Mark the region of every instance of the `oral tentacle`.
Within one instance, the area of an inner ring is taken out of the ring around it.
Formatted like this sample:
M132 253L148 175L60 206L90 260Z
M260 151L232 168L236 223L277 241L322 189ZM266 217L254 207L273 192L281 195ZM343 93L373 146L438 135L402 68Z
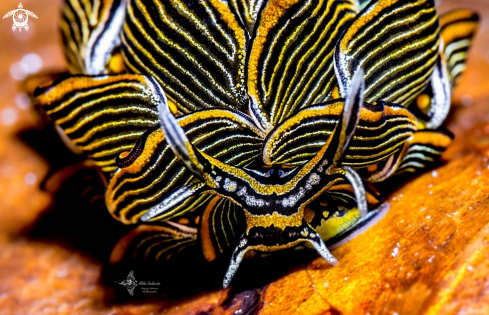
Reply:
M334 266L338 266L338 261L331 253L320 236L309 224L305 224L302 233L303 239L311 244L321 257Z
M166 138L167 143L168 143L176 156L178 156L188 169L200 178L204 175L204 166L201 161L199 161L196 151L188 139L182 127L178 123L172 113L170 112L165 94L160 85L152 78L151 79L153 86L153 93L156 95L158 103L158 114L161 128L162 128Z
M223 288L227 288L230 284L231 281L235 275L243 259L245 254L249 249L247 236L246 232L240 239L237 246L235 248L232 255L230 265L229 263L228 269L224 277L223 284Z
M448 115L450 109L451 89L450 80L445 59L443 55L440 55L438 59L432 75L430 83L433 91L433 96L431 99L431 108L428 114L430 119L426 123L426 127L430 129L435 129L442 125L442 124Z
M332 156L332 161L325 173L329 173L337 167L344 155L352 138L359 121L360 115L360 110L363 103L363 96L365 87L364 76L364 71L360 68L355 74L349 87L346 97L343 110L342 115L330 139L326 144L327 148L324 157L328 158Z
M361 178L358 174L353 168L349 166L345 166L344 169L346 172L345 177L350 183L353 189L358 208L360 212L361 217L364 218L367 216L368 210L366 194L365 187Z
M334 266L338 265L338 261L331 253L318 233L307 223L304 220L301 225L296 227L289 227L283 231L287 231L286 236L282 236L275 234L275 237L269 238L274 232L268 230L269 235L264 235L260 232L256 231L243 234L233 252L229 266L223 281L223 287L227 288L235 275L245 255L248 250L256 250L259 252L268 252L280 249L291 248L302 243L310 243L322 258Z

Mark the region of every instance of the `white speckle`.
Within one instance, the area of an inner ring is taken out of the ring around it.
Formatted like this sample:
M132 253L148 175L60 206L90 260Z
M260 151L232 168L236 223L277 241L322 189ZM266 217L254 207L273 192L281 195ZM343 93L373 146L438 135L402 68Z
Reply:
M429 195L432 195L432 191L431 192L430 190Z
M265 204L264 200L255 198L254 196L246 196L245 198L245 202L248 206L257 207L261 207Z
M435 255L431 256L428 260L429 263L433 263L432 262L435 257Z
M484 157L483 160L486 164L488 161L487 157Z
M399 248L397 247L395 247L392 252L391 255L393 258L397 257L399 252Z
M399 315L397 314L399 313L395 312L391 315Z
M329 286L329 281L328 283L327 281L323 283L323 287L326 288L330 287Z
M17 107L24 110L29 109L31 103L28 95L24 93L17 93L15 97L15 102L17 106Z
M35 174L33 173L27 173L24 178L25 183L29 185L32 185L36 183L37 178Z
M412 275L409 273L407 273L407 276L410 277Z
M433 171L432 172L432 177L436 178L438 175L437 171L435 170Z
M427 218L425 219L430 219L432 217L429 215L425 217Z
M344 279L345 281L349 279L347 278L346 276Z
M479 175L481 175L481 171L477 171L477 175L481 176Z
M306 184L306 189L310 190L312 187L320 182L320 176L316 173L313 172L309 177Z
M245 187L242 187L237 193L238 196L242 196L246 194L246 190L247 191Z
M464 106L470 106L472 104L473 100L472 96L467 94L463 96L462 95L461 101Z
M432 188L433 186L434 185L430 184L429 183L428 188Z
M273 305L271 301L269 304L272 305Z
M240 245L238 246L242 247L246 245L247 243L247 239L245 238L240 241Z
M473 267L469 265L467 268L468 271L473 271Z
M227 178L225 178L223 188L227 191L232 192L236 191L237 187L237 183Z
M473 209L470 205L469 208L469 210L472 210Z
M16 122L17 118L17 112L15 109L11 108L5 108L1 113L1 117L0 119L3 125L12 125Z

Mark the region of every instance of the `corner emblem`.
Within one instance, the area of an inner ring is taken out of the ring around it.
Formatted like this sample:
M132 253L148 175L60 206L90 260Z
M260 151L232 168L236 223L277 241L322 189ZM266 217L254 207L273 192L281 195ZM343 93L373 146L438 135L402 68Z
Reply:
M134 276L134 271L130 271L126 279L120 282L115 282L123 286L125 286L131 296L134 296L134 291L138 284L138 283Z
M19 29L20 33L23 27L27 32L29 30L28 21L28 17L30 16L34 18L39 19L38 18L33 12L23 9L23 6L20 2L17 10L13 10L9 12L4 16L3 15L3 19L13 16L13 23L12 30L14 31L18 29Z

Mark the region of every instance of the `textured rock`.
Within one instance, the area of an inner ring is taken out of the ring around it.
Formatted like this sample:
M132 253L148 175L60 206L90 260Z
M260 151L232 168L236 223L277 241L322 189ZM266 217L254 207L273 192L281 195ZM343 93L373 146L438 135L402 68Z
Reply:
M12 32L8 21L2 20L0 34L2 46L0 53L0 208L0 314L219 314L399 314L489 314L489 217L486 212L489 207L489 66L489 4L476 0L456 1L442 0L440 11L461 7L477 10L482 16L482 25L470 56L468 69L455 93L453 114L447 127L456 135L454 143L444 155L445 163L436 169L400 184L388 199L392 208L381 221L363 234L332 252L340 261L339 267L332 267L319 258L304 258L302 263L280 260L288 271L284 275L257 289L247 288L211 291L176 300L157 294L134 298L116 293L113 285L102 284L103 254L108 250L92 251L94 243L104 243L114 233L105 223L92 222L90 212L68 196L61 202L50 193L39 189L40 182L48 173L68 164L65 152L41 131L44 124L34 110L26 109L10 71L11 66L28 53L37 53L43 59L43 69L62 68L63 62L55 26L59 2L40 0L26 3L25 7L39 15L39 20L32 21L30 32ZM8 12L17 6L17 2L3 1L0 5L0 12ZM247 268L240 279L258 277ZM44 147L36 145L37 139L45 139ZM84 239L86 233L94 236Z

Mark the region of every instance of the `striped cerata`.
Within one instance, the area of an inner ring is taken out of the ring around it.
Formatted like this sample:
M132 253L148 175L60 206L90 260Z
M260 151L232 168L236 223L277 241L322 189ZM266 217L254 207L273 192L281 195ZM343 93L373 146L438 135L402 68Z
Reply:
M467 53L478 26L478 15L468 10L453 11L439 18L432 0L384 0L359 2L352 0L106 0L66 0L62 12L61 32L70 73L36 90L36 100L57 125L59 131L100 168L108 179L105 199L108 210L115 219L135 228L116 245L111 257L112 262L143 259L163 261L196 247L209 262L225 254L231 261L223 284L227 287L246 254L265 253L300 246L313 248L331 264L337 262L326 246L345 241L376 220L387 210L374 185L398 174L418 172L433 165L451 142L451 136L440 127L448 115L452 90L465 68Z

